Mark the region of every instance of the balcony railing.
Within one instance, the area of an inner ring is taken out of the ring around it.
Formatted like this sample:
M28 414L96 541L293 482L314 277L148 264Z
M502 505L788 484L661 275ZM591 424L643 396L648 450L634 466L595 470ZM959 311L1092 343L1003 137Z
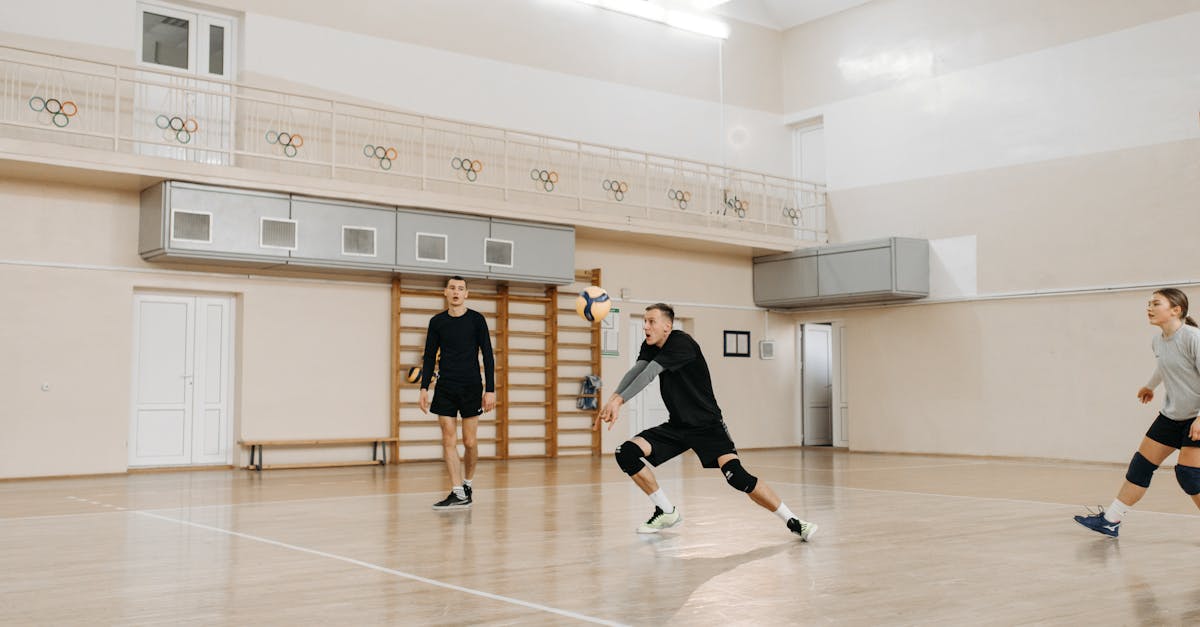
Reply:
M579 214L638 219L674 227L696 226L805 242L826 242L826 193L823 185L662 155L504 129L140 67L112 65L0 45L0 125L5 136L87 148L451 195L469 199L489 199L549 211L572 223Z

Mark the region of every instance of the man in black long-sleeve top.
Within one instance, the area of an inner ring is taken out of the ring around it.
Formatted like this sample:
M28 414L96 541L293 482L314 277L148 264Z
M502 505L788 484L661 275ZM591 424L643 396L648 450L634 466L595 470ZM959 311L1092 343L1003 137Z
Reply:
M472 482L478 456L477 433L479 415L495 408L495 373L493 352L486 320L482 314L466 307L468 292L466 282L460 275L448 279L444 292L448 309L432 317L429 323L423 359L420 398L420 407L425 414L432 410L438 417L442 435L443 455L451 480L452 490L446 498L433 505L434 509L468 509L472 502ZM437 387L431 404L428 391L439 350L441 354ZM461 461L457 449L457 418L460 414L462 418L462 441L466 453ZM479 360L480 353L483 359L484 383L480 381Z

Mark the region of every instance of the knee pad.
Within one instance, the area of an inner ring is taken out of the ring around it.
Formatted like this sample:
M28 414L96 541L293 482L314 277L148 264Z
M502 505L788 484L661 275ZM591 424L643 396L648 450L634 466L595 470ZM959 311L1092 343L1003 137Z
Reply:
M734 458L720 467L728 484L734 488L745 493L749 493L753 491L757 484L758 479L754 476L748 473L742 466L739 459Z
M1200 468L1176 464L1175 471L1178 482L1186 494L1193 496L1200 494Z
M1149 487L1154 472L1158 467L1147 459L1139 452L1135 452L1131 460L1126 476L1126 480L1135 485L1145 488Z
M639 472L645 465L641 458L643 454L640 447L635 443L631 441L627 441L615 448L615 457L618 464L622 471L631 476Z

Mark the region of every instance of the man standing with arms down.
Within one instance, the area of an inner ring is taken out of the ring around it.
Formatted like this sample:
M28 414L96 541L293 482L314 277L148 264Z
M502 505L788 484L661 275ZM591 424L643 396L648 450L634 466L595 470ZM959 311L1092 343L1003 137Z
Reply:
M803 541L808 541L818 527L795 516L767 483L752 475L743 468L716 401L708 368L699 346L692 337L680 330L673 330L674 312L672 307L664 303L656 303L646 308L643 321L645 339L635 364L624 377L598 416L594 428L602 421L613 425L623 404L645 388L656 376L660 376L660 392L670 415L667 422L645 430L616 448L615 455L618 464L654 503L655 509L649 520L636 530L640 533L656 533L679 524L683 517L660 488L650 468L643 463L642 457L655 467L691 449L705 468L720 468L729 486L748 494L752 501L777 515Z
M460 275L449 278L444 291L448 309L433 316L429 322L423 358L420 397L420 408L427 415L431 409L438 418L442 436L443 454L453 489L446 498L434 504L433 509L466 509L472 505L472 482L478 457L477 433L479 415L495 408L495 373L493 352L486 320L482 314L466 307L468 292L466 282ZM441 353L437 387L431 403L428 391L439 349ZM465 452L464 459L460 460L457 447L457 419L460 414L462 418L462 440ZM479 354L482 353L485 382L480 383Z

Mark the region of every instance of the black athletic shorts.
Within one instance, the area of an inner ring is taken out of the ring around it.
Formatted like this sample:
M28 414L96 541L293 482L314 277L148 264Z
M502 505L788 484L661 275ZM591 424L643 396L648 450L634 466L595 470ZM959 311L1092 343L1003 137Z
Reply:
M704 468L716 468L718 459L721 455L738 453L724 422L721 421L712 425L696 427L678 425L668 422L645 430L637 435L650 443L652 453L644 458L652 465L656 467L690 449L694 451Z
M1173 420L1160 413L1145 435L1156 442L1177 449L1184 447L1200 447L1200 441L1190 440L1189 431L1195 418L1182 421Z
M464 385L451 383L444 381L439 381L436 387L430 410L434 414L438 416L456 417L460 415L464 418L477 417L483 413L482 403L483 389L483 382L473 385Z

